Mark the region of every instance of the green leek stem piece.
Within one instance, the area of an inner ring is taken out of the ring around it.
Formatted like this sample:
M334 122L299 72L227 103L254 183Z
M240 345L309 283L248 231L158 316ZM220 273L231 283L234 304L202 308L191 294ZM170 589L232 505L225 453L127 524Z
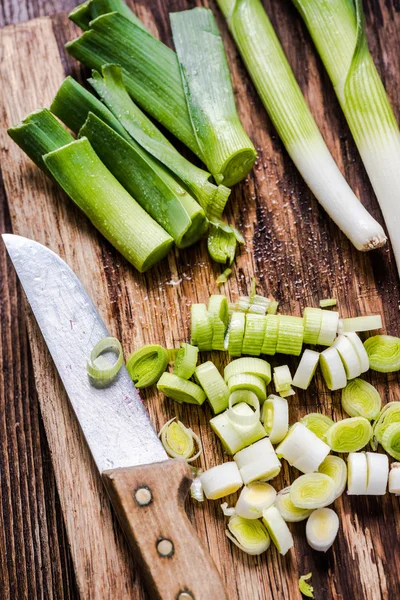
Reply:
M229 69L222 40L214 16L210 9L198 7L191 10L170 14L173 38L180 66L183 86L186 96L188 111L200 150L205 162L209 167L217 183L231 186L246 177L253 165L257 155L254 147L244 130L237 113L232 87Z
M191 305L191 345L197 345L200 351L212 350L213 328L213 322L205 304L200 303Z
M249 390L255 393L261 404L266 400L266 385L264 380L254 375L248 374L236 374L238 375L233 375L229 378L228 383L229 390L231 393L237 390Z
M334 423L326 433L326 440L328 444L334 452L344 453L347 452L356 452L368 444L372 436L372 427L368 420L363 417L350 417L335 423Z
M221 221L212 221L211 224L207 242L207 248L210 255L213 260L218 263L231 265L235 257L236 250L238 239L235 229L231 226Z
M228 351L230 356L241 356L242 352L243 339L244 335L245 327L245 314L238 312L233 312L229 325L228 332Z
M172 373L164 372L157 384L157 388L168 397L179 403L184 403L202 405L206 399L206 395L200 386L190 381L181 378Z
M235 426L232 422L228 415L228 411L225 411L210 420L210 426L220 440L227 454L232 455L261 439L266 437L266 432L259 421L252 427ZM247 403L243 402L235 405L234 411L236 416L241 416L252 419L253 411Z
M382 228L360 203L342 176L327 147L312 116L287 60L280 43L260 1L261 0L218 0L218 4L227 20L229 28L262 101L279 135L292 159L310 188L329 215L359 250L367 250L383 245L387 239Z
M360 416L372 421L377 418L380 412L382 404L381 398L376 388L366 381L357 378L348 382L347 386L342 391L341 401L343 409L349 416L353 417Z
M229 401L229 389L219 371L211 361L209 361L196 367L195 372L195 376L196 380L200 385L204 391L215 415L218 414L227 409Z
M181 347L178 351L175 358L174 367L174 374L184 379L190 379L195 371L198 358L198 348L194 346L187 343L181 343Z
M123 0L87 0L87 1L73 9L68 15L69 19L79 26L82 30L87 31L90 27L90 21L102 14L113 12L117 12L134 23L138 26L146 29L144 25Z
M390 402L383 407L377 419L374 423L373 428L373 437L371 443L372 448L375 450L377 449L378 443L382 444L383 436L386 430L391 424L396 423L400 423L400 401Z
M64 80L51 103L50 110L77 135L87 119L89 112L93 113L128 141L130 141L130 137L118 120L106 106L102 102L70 76Z
M381 80L368 48L362 4L361 0L335 0L326 3L315 0L295 0L294 3L303 17L329 75L380 205L390 236L398 268L400 268L400 239L397 224L398 190L400 186L400 134L398 125Z
M335 499L336 485L333 479L324 473L308 473L297 478L292 484L290 488L290 498L293 504L299 508L312 509L322 508L332 503Z
M232 270L231 268L227 268L217 277L216 282L216 284L219 285L226 283L228 279L232 272Z
M268 362L258 358L250 357L242 357L231 362L224 368L224 377L225 381L228 381L232 375L240 374L243 373L255 375L259 377L265 381L267 386L271 380L271 367Z
M400 423L391 423L385 430L382 436L382 446L387 453L391 456L397 460L400 460Z
M84 32L82 36L66 44L67 51L75 58L87 66L100 72L103 64L119 64L123 70L125 84L129 93L138 105L170 131L203 160L191 123L181 79L179 64L176 54L164 44L142 28L117 13L113 12L98 17L91 22L89 31Z
M308 580L312 577L312 573L311 572L307 574L300 577L298 582L299 590L303 595L310 598L314 598L314 589L312 585L308 583Z
M136 387L140 389L148 387L156 383L168 366L168 353L166 349L159 345L156 344L152 345L145 345L131 354L128 358L126 364L126 368Z
M276 315L279 306L279 302L274 300L272 300L269 305L267 309L267 314L272 315Z
M129 143L93 113L89 113L88 118L79 133L80 137L86 137L101 160L126 190L158 224L168 232L174 240L178 248L184 248L197 242L208 228L208 222L200 205L183 189L166 169L156 161L133 140Z
M163 446L167 453L172 458L183 458L188 462L192 462L200 456L203 450L200 438L189 428L185 427L181 421L175 421L176 417L174 417L164 424L159 433ZM194 441L196 442L198 449L197 453L194 455Z
M68 18L72 21L84 31L89 30L89 24L92 19L91 9L90 7L93 0L86 0L84 3L77 6L69 13Z
M301 352L303 343L304 331L303 318L293 316L279 315L279 322L277 343L276 350L277 353L289 354L292 355L299 356Z
M263 344L261 350L261 354L271 355L275 355L276 351L278 337L279 325L279 316L272 314L267 314L266 319L266 325Z
M44 155L65 145L73 141L73 138L51 113L48 109L41 109L30 114L20 123L8 129L8 134L29 157L38 166L48 175L51 175L43 160Z
M318 413L309 413L300 419L300 422L304 425L318 437L322 440L325 440L325 436L328 430L335 422L329 417L325 415Z
M230 193L229 189L221 185L217 187L209 181L210 174L194 165L179 153L162 133L131 99L125 87L122 72L118 65L102 65L101 74L94 70L89 82L118 121L120 127L132 138L150 154L176 175L196 198L209 217L215 219L220 219Z
M260 521L253 519L247 519L235 514L229 519L228 526L228 530L225 531L227 537L242 551L250 555L259 555L267 550L270 545L270 537L266 529Z
M265 315L246 313L246 321L245 330L242 347L242 353L254 356L260 356L265 334L266 323L266 319Z
M337 300L334 298L329 298L327 299L321 299L319 302L320 308L327 308L332 307L337 305Z
M400 370L400 338L386 335L378 335L367 339L364 343L364 346L367 352L371 369L376 371L385 373L394 372Z
M87 216L98 230L142 273L165 257L173 245L172 239L143 209L128 193L107 169L97 156L86 138L82 138L44 156L46 166L63 189Z
M94 383L100 383L105 386L112 382L115 378L123 365L123 352L121 344L119 340L113 337L106 337L96 344L91 353L90 358L90 362L87 363L87 371ZM117 360L112 364L102 355L107 352L114 352L117 356Z
M229 315L228 310L228 303L226 297L223 295L211 295L209 300L208 311L213 321L213 329L212 350L225 350L224 345L225 335L228 324Z
M323 312L320 308L306 307L303 312L304 330L304 343L313 345L317 344L321 328Z

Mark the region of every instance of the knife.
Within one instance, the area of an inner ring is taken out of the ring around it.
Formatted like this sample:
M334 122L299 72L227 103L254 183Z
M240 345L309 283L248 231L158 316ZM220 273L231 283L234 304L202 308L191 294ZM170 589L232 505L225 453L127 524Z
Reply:
M86 365L92 349L98 342L109 334L93 303L75 274L59 256L41 244L20 236L4 234L3 239L74 410L130 547L140 564L144 581L150 598L166 600L226 600L226 595L216 567L207 551L198 538L185 513L184 502L192 481L190 469L185 461L168 458L126 369L122 367L115 381L109 387L100 389L91 385L87 373Z

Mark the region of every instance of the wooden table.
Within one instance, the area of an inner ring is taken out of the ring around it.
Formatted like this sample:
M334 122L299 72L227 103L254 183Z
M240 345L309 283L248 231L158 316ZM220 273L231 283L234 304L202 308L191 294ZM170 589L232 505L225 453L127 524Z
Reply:
M356 252L316 203L288 158L273 130L225 28L214 2L211 3L226 41L240 114L258 149L260 159L248 181L236 187L227 216L245 233L248 253L243 250L226 291L233 297L247 292L251 275L256 275L260 292L273 295L281 302L282 312L298 314L305 305L317 304L319 297L338 297L340 311L346 316L381 311L388 334L399 335L399 281L390 249L366 255ZM78 576L74 569L38 400L43 386L35 384L25 318L25 303L4 246L0 244L0 539L0 599L77 599L84 588L81 564ZM229 579L230 597L245 600L268 598L270 589L274 600L298 598L297 576L313 570L316 599L375 600L399 597L399 519L398 500L388 496L384 498L344 498L336 502L342 527L333 551L319 556L305 544L302 523L293 528L297 546L293 559L281 559L273 549L260 559L244 556L225 540L219 505L191 507L189 513L203 539L207 542L224 577ZM110 316L107 303L113 304L111 328L127 342L154 341L174 343L188 335L187 303L195 297L204 302L220 269L210 265L203 248L184 252L145 277L135 277L130 267L84 223L81 238L102 249L102 264L113 272L108 277L109 294L103 303L104 314ZM289 0L269 0L265 3L299 81L330 148L349 181L376 218L383 219L327 77L301 21ZM400 116L400 90L398 84L400 69L400 10L397 0L369 0L365 2L370 47L399 120ZM76 3L72 0L3 0L0 12L1 26L71 9ZM328 394L320 380L307 394L299 393L292 402L291 421L314 409L341 418L340 394ZM202 2L136 0L135 7L164 41L171 41L167 12L187 8ZM184 409L181 415L206 438L205 465L211 466L222 459L221 448L207 428L208 413ZM137 289L132 312L140 316L144 296L149 290L151 303L142 322L133 320L133 334L118 330L124 319L120 312L135 285ZM368 374L368 380L378 387L385 401L400 399L399 375ZM151 393L144 395L153 418L158 422L176 414L176 407L164 402L160 409L160 398ZM0 186L0 232L12 231L13 202L8 205L4 185ZM162 332L160 305L165 300L179 308L176 318L170 315L170 331ZM60 27L65 27L64 17L53 18L54 35L61 41ZM88 560L85 566L87 581L95 577L96 563ZM106 587L103 594L84 594L88 597L119 599ZM9 163L4 159L1 178L6 182L10 180ZM135 576L133 598L144 598ZM118 276L130 281L131 289L119 287ZM79 223L79 214L71 207L72 221ZM289 470L285 467L281 484L287 483ZM162 279L160 296L155 292ZM183 280L177 287L167 284Z

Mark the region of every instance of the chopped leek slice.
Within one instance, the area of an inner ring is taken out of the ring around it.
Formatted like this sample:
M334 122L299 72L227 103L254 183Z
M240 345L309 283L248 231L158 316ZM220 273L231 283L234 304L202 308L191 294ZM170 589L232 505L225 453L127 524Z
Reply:
M330 346L334 341L336 337L338 326L339 317L339 313L335 311L322 310L321 325L317 341L318 345Z
M356 332L348 332L343 334L349 339L356 351L360 362L361 368L361 373L364 373L369 370L370 366L369 365L369 358L363 343L359 337Z
M225 334L228 324L228 320L229 316L228 311L228 303L226 297L223 295L211 295L209 300L208 311L211 316L213 323L213 329L212 350L224 350L224 344Z
M310 473L317 470L319 466L330 452L330 447L304 425L298 422L290 428L288 434L275 450L279 458L283 457L290 465L294 466L305 473Z
M391 423L385 430L382 436L382 440L381 444L385 451L391 456L397 460L400 460L400 423Z
M355 452L361 449L368 444L372 436L372 429L371 425L367 419L363 417L350 417L335 423L331 427L326 434L326 441L334 452L344 453L349 452Z
M169 456L173 458L182 458L189 462L196 460L199 457L203 450L200 438L189 428L185 427L181 421L175 421L176 416L164 424L159 433L163 446ZM198 449L197 453L194 454L195 449L194 442L196 442Z
M238 390L229 395L229 406L227 414L232 423L237 426L248 427L253 427L260 421L260 404L256 395L249 390ZM236 405L241 403L244 402L253 407L254 411L251 415L244 415L240 412L238 413L232 408Z
M382 401L378 391L369 383L363 380L357 378L349 382L345 388L342 391L341 401L343 409L349 416L353 417L360 416L370 420L377 419L381 409Z
M255 375L265 381L267 386L271 380L271 368L268 362L258 358L250 357L242 357L231 362L224 368L224 378L227 382L231 376L242 373Z
M290 498L293 504L299 508L312 509L322 508L332 503L335 499L336 485L333 479L326 474L317 472L318 473L308 473L300 476L291 484L290 491Z
M293 503L290 498L290 487L287 487L279 492L276 499L275 504L283 518L287 522L299 522L304 520L308 518L312 511L312 509L307 509L296 507Z
M274 444L280 443L288 433L289 423L289 418L288 403L286 399L275 395L269 395L263 405L262 415L261 418L270 441Z
M329 508L320 508L312 513L308 519L306 526L306 535L308 543L314 550L325 552L331 547L337 535L339 527L339 519L335 511Z
M333 298L329 298L327 299L321 299L319 303L321 308L326 308L336 306L337 302L337 300Z
M304 330L304 342L312 345L316 345L318 340L321 328L323 311L319 308L306 307L303 312Z
M279 41L260 1L256 0L218 0L219 5L227 21L229 28L262 101L278 133L291 157L310 188L330 216L359 250L367 250L382 245L386 239L383 229L364 208L345 181L327 148L296 81Z
M377 449L378 443L382 444L383 436L386 430L391 424L396 423L400 423L400 402L398 401L396 402L390 402L383 407L377 419L374 423L373 428L373 437L371 443L372 448L375 450Z
M69 13L68 18L84 30L89 29L90 21L99 16L111 12L118 12L123 16L144 29L146 29L144 25L123 0L88 0L83 4L78 6Z
M259 314L252 314L248 313L246 316L246 321L245 330L242 347L242 353L254 356L260 356L261 350L263 344L266 325L266 316Z
M225 502L221 504L221 508L223 512L224 516L226 516L230 517L235 515L236 513L235 508L231 507L229 507L227 502Z
M245 328L245 314L238 312L234 312L231 318L228 329L229 334L228 345L228 351L230 356L240 356L242 352L242 347Z
M341 334L336 339L333 345L337 350L343 363L346 372L346 376L349 380L353 379L357 377L361 374L361 365L356 350L353 345L347 337Z
M269 439L265 438L256 442L250 446L241 450L235 454L234 459L239 468L243 481L246 484L259 480L267 481L277 476L281 469L281 464L277 456Z
M261 350L261 354L271 355L275 355L276 351L278 337L279 323L279 316L274 314L267 314L266 319L266 325L264 339L263 344Z
M278 337L277 340L276 352L279 353L288 354L298 356L300 355L303 343L304 331L303 318L284 315L279 315Z
M367 460L365 452L351 452L348 456L348 486L347 495L366 495L368 479L368 473Z
M199 502L203 502L204 500L204 494L199 475L203 472L200 468L196 470L196 476L195 474L190 489L190 497L195 500Z
M275 506L272 506L262 512L262 520L275 546L280 554L284 555L292 548L294 544L292 535L286 523L282 517L279 511Z
M202 405L206 399L206 395L201 387L190 381L181 378L171 373L165 372L158 381L157 386L158 390L165 394L168 397L179 403L184 403Z
M200 351L212 350L213 328L213 322L208 312L205 304L200 303L191 305L191 345L197 345Z
M306 582L312 577L312 575L311 571L309 573L300 577L299 580L298 587L299 585L299 590L303 595L307 597L314 598L314 589L312 585Z
M389 460L387 456L388 455L371 452L366 452L367 466L367 484L366 495L385 495L388 482L389 468Z
M195 376L196 380L203 389L214 413L217 415L228 408L229 394L229 390L227 385L218 370L212 362L209 361L196 367L195 372Z
M235 257L237 242L237 238L232 227L220 221L218 222L211 221L207 242L207 248L210 255L213 260L218 263L231 265Z
M198 348L194 346L187 343L181 343L181 348L177 352L174 363L174 374L184 379L190 379L194 373L196 368L198 357Z
M231 494L235 492L244 485L238 468L235 462L231 461L214 467L204 472L200 476L200 480L205 494L208 499L215 500Z
M166 349L159 345L155 344L153 345L145 345L131 354L128 358L126 364L126 368L136 387L140 389L148 387L152 385L158 381L168 365L168 353Z
M396 496L400 495L400 462L395 462L391 464L388 483L389 487L389 492L396 494Z
M272 315L276 315L278 309L279 303L278 301L273 300L268 307L267 312L267 314Z
M333 391L343 388L347 385L347 379L345 370L337 348L331 347L323 351L320 355L320 367L326 384L329 389Z
M210 169L216 181L231 186L246 177L255 162L257 155L254 147L244 130L237 113L228 65L222 40L212 10L199 7L191 10L170 14L170 18L174 43L180 65L183 87L185 92L188 110L193 128L203 159Z
M341 458L337 456L333 455L328 455L324 460L319 467L318 472L324 473L330 477L334 480L336 486L335 491L335 499L341 496L345 489L347 481L347 467L345 461Z
M275 387L277 392L282 392L286 391L291 388L292 382L292 377L288 365L283 365L274 368L273 373L273 378Z
M320 354L312 350L306 349L303 354L297 369L293 378L293 385L302 389L306 390L309 386L317 368Z
M87 370L88 374L94 383L106 386L114 380L123 364L123 352L121 344L119 340L113 337L105 337L97 343L91 352L90 360L87 364ZM117 356L117 360L112 364L102 354L112 352Z
M359 317L349 318L342 319L342 325L343 333L354 332L361 332L373 330L382 328L382 319L380 315L372 315L370 316L363 316Z
M257 481L244 486L242 489L235 507L236 514L246 519L258 519L262 517L262 511L268 508L274 504L276 497L276 491L271 485L265 482Z
M250 374L245 374L244 373L240 374L234 375L229 378L228 383L229 390L231 393L237 390L249 390L255 393L261 403L265 401L267 396L266 393L266 385L264 380L254 375Z
M172 239L144 210L128 193L107 169L97 156L86 138L82 138L43 156L43 160L55 179L69 196L88 217L95 226L113 245L128 260L142 273L165 257L173 243Z
M257 520L246 519L238 515L234 515L229 519L228 526L228 530L225 531L226 535L239 549L248 554L253 555L258 555L266 551L270 545L270 538L267 531L261 522Z
M234 425L228 415L227 411L210 419L210 426L221 441L226 452L230 455L236 454L240 450L261 439L266 437L266 433L261 423L257 422L253 427L244 427ZM241 415L245 417L252 417L253 412L250 406L243 402L234 406L236 415Z
M227 268L218 276L216 280L216 284L219 285L226 283L228 279L232 272L232 270L231 268Z
M320 439L324 440L326 433L330 427L335 423L330 417L319 413L309 413L300 419L300 422L306 426L310 430Z
M385 373L394 372L400 370L400 338L386 335L378 335L367 339L364 344L366 350L369 358L370 368L376 371Z

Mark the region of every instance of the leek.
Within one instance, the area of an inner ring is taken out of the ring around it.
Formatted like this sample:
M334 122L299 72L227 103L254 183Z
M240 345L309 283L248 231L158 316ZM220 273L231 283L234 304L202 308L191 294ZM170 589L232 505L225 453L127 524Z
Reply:
M364 343L364 346L367 352L371 369L376 371L385 373L394 372L400 370L400 338L386 335L378 335L367 339Z
M281 464L277 456L269 439L265 438L256 442L250 446L241 450L235 454L234 459L239 468L242 479L245 484L260 480L267 481L276 477L279 473L281 469Z
M266 551L270 545L270 538L266 529L260 521L246 519L238 515L235 515L230 518L226 532L227 537L240 549L250 555L258 555Z
M218 276L216 280L216 284L219 285L226 283L228 279L232 272L232 270L231 268L227 268Z
M256 88L271 119L288 152L313 193L331 217L358 249L367 250L383 245L386 239L383 229L372 217L358 200L342 176L327 147L310 112L270 22L259 0L218 0L218 4L227 20L230 31L236 43Z
M246 322L241 353L253 356L260 356L262 346L263 345L266 323L266 317L260 314L252 314L248 313L246 316Z
M278 336L277 341L276 352L298 356L300 355L303 343L304 331L303 318L284 315L279 315Z
M307 509L296 507L293 503L290 498L290 486L280 491L277 496L275 503L275 505L278 509L283 519L287 522L300 522L308 518L312 511L312 509Z
M205 303L191 304L191 345L197 345L200 351L212 349L213 329L213 324L212 319L208 312Z
M397 460L400 460L400 423L391 423L385 430L382 436L382 440L381 444L384 449L388 454Z
M190 379L194 373L196 368L198 357L198 348L189 344L185 343L181 343L181 348L177 352L174 364L174 374L184 379Z
M181 378L171 373L164 372L157 384L157 389L163 393L168 397L179 403L184 403L202 405L206 399L206 395L200 386L190 381Z
M140 389L148 387L152 385L158 381L168 365L168 353L162 346L156 344L152 345L145 345L130 355L127 360L126 365L128 372L136 387Z
M307 473L299 477L291 484L290 491L290 498L293 504L299 508L312 509L322 508L332 503L335 498L336 485L333 479L323 473Z
M389 233L398 268L400 269L400 239L398 229L398 191L400 187L400 134L398 126L383 85L368 49L362 5L361 0L334 0L330 2L320 2L316 0L294 0L311 34L327 70L379 202Z
M238 241L234 228L227 224L220 221L212 221L210 227L207 243L207 248L210 255L213 260L218 263L231 265L235 257L236 249ZM211 219L210 213L210 209L207 212Z
M227 414L232 424L241 427L254 427L260 420L260 402L256 395L251 390L238 390L230 394ZM243 403L253 407L254 411L252 414L247 415L243 415L242 412L236 412L233 408L235 405Z
M382 444L383 436L387 428L391 425L395 423L400 423L400 402L390 402L383 407L377 419L374 423L373 428L373 435L371 443L372 448L376 450L378 443Z
M400 495L400 463L394 461L391 465L388 482L389 492L396 494L396 496Z
M243 339L244 335L245 327L245 314L238 312L232 314L228 329L228 351L230 356L240 356L242 352Z
M303 312L304 330L304 342L312 345L316 345L318 340L321 328L323 312L320 308L306 307Z
M78 134L87 138L98 156L115 177L153 219L171 235L178 248L184 248L197 242L204 234L208 227L208 222L201 207L164 168L149 155L133 140L129 143L99 118L90 112L88 118Z
M370 316L365 316L348 318L342 319L341 326L343 333L352 332L360 332L373 330L382 328L382 319L380 315L368 315Z
M261 378L265 381L267 386L271 380L271 368L268 362L258 358L252 357L245 357L234 360L227 365L224 370L224 377L225 381L229 380L231 376L243 373L247 374L251 374Z
M367 484L366 495L385 495L388 482L389 468L389 460L387 455L370 452L366 452L367 466Z
M330 452L330 447L323 441L319 438L303 424L298 422L291 428L286 436L276 449L276 452L279 458L283 457L291 465L305 473L310 473L317 470L322 462Z
M280 554L284 555L294 546L292 535L286 523L278 510L274 505L262 512L262 520L275 546Z
M283 365L274 368L273 373L273 380L277 393L286 391L291 388L292 381L292 377L288 365Z
M229 417L227 410L223 413L218 415L210 420L210 426L220 440L226 452L231 455L235 454L242 449L265 437L266 433L261 423L257 422L253 427L246 427L236 426ZM251 418L253 414L251 407L247 404L243 402L235 406L235 413L244 417Z
M257 155L254 147L244 130L237 114L228 65L221 37L212 11L203 7L194 9L170 14L174 45L177 52L189 115L198 144L205 163L209 166L216 181L230 187L246 177L254 163Z
M361 368L361 373L364 373L369 370L370 366L369 365L369 360L368 355L362 342L357 333L353 332L346 332L344 335L349 339L357 353Z
M299 590L303 595L307 597L314 598L314 589L312 585L307 582L312 576L311 572L307 574L300 577L299 580L298 584Z
M246 519L257 519L262 517L262 511L268 508L274 504L276 497L276 491L271 485L265 482L257 481L244 486L242 489L235 507L235 511L237 515Z
M185 427L181 421L175 421L175 417L169 420L162 428L159 433L163 446L167 453L172 458L183 458L188 462L192 462L200 456L203 450L200 438L189 428ZM194 454L195 450L194 441L197 443L198 451Z
M288 433L289 421L289 416L288 403L286 399L279 396L269 395L263 405L263 409L261 419L267 434L272 444L280 443Z
M200 476L200 480L206 497L213 500L218 499L233 493L243 486L243 482L238 468L235 462L231 461L214 467L204 472Z
M306 349L303 354L297 369L293 378L293 385L302 389L306 390L309 386L317 368L319 360L319 353L312 350Z
M88 374L94 383L98 384L107 385L113 381L119 372L123 364L123 352L121 344L118 339L111 337L106 337L96 344L91 353L90 360L87 364L87 368ZM116 354L117 358L113 365L102 354L110 352Z
M143 209L126 191L106 168L97 156L86 138L82 138L43 156L46 166L56 180L71 198L88 217L98 230L142 273L166 256L173 243L172 239Z
M318 472L323 473L327 475L333 479L335 483L335 499L341 496L345 490L347 479L347 467L345 461L341 458L337 456L332 455L328 455L319 467Z
M113 117L117 119L118 126L130 135L128 139L132 139L179 178L198 201L209 217L215 219L220 219L230 193L229 189L223 185L217 186L209 182L210 174L191 163L179 153L163 134L132 100L126 90L124 83L123 75L118 65L102 65L101 74L94 70L89 82L105 103ZM67 113L70 109L66 108L63 112ZM104 110L108 109L100 103ZM97 115L104 119L103 115ZM60 96L61 88L58 95Z
M328 430L334 423L332 419L326 415L318 413L309 413L300 419L300 422L304 425L311 431L319 438L323 440L325 439L325 436Z
M237 390L249 390L255 393L261 403L266 400L266 385L264 380L254 375L248 374L236 374L238 375L233 375L229 378L228 383L229 390L231 393Z
M312 513L308 519L306 526L306 535L309 545L315 550L325 552L331 547L337 535L339 527L339 519L336 513L331 508L320 508Z
M275 355L277 346L278 335L279 327L279 316L274 314L267 314L266 319L266 325L263 343L261 350L261 354L271 355Z
M115 11L120 13L123 16L145 30L145 27L138 17L133 12L123 0L88 0L82 4L78 6L70 12L68 16L70 20L76 23L81 29L86 30L90 28L90 21L100 15Z
M212 295L209 300L208 311L212 318L213 322L213 329L212 350L224 350L224 343L226 330L227 328L229 315L228 310L228 303L226 297L222 295Z
M366 454L363 452L351 452L348 456L348 486L347 495L366 495L368 479L368 472Z
M338 312L334 311L321 310L321 324L319 333L316 344L320 345L329 346L334 342L337 332L338 328L339 315Z
M319 302L320 308L326 308L336 306L337 302L337 300L333 298L329 298L327 299L321 299Z
M346 387L342 391L341 401L343 409L349 416L353 417L360 416L370 420L376 419L380 413L382 402L381 398L377 390L372 385L365 381L360 379L354 379L348 383Z
M337 348L331 347L323 351L320 355L320 363L321 371L327 386L331 391L334 391L343 388L347 385L347 381L346 372Z
M209 361L196 367L195 372L195 378L204 391L214 414L218 414L227 409L229 400L229 392L228 387L218 370L212 362Z
M345 369L347 379L351 380L357 377L361 374L361 364L359 359L358 354L354 346L350 341L345 335L342 334L338 336L332 346L337 349Z
M333 451L342 453L347 452L355 452L361 449L368 444L372 436L372 429L371 425L367 419L363 417L350 417L335 423L331 427L326 434L326 440Z

